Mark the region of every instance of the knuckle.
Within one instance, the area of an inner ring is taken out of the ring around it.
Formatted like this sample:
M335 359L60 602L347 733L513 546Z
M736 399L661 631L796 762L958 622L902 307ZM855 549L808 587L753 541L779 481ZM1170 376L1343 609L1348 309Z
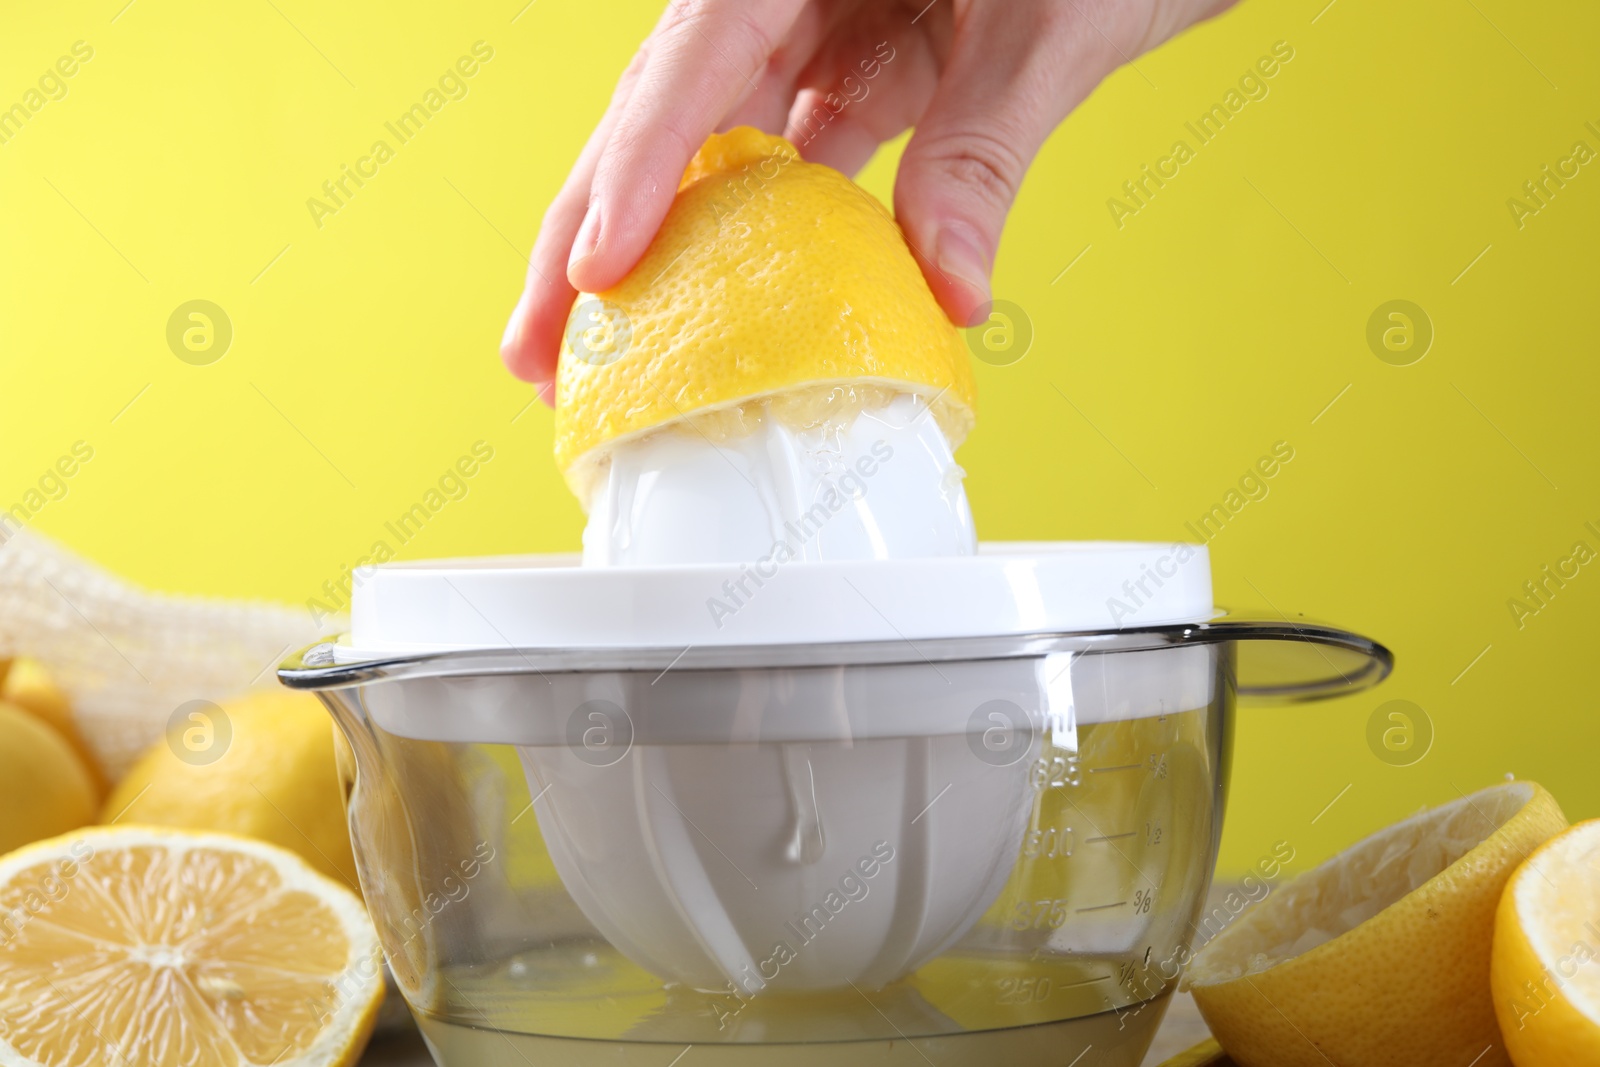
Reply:
M1111 49L1123 60L1144 50L1154 24L1163 9L1174 5L1155 3L1126 3L1119 0L1077 0L1072 4L1061 7L1051 4L1050 29L1054 40L1074 39L1095 50Z
M938 170L965 189L974 191L992 205L1002 208L1008 207L1016 195L1025 163L1015 148L1003 135L988 131L976 132L970 131L928 147L931 153L930 160Z
M1038 22L1036 29L1040 39L1056 41L1071 37L1082 29L1085 22L1091 22L1101 13L1102 5L1094 0L1080 0L1075 4L1045 4L1037 13Z
M652 40L666 48L672 48L695 37L699 29L696 24L704 20L706 3L689 0L680 0L669 5L668 14L652 36Z
M646 40L638 49L624 70L619 82L625 84L630 84L639 77L646 68L649 62L651 54L650 42Z
M675 29L706 15L715 0L668 0L665 14L660 23L659 29Z
M747 77L765 67L778 45L767 25L756 16L742 0L678 0L670 6L671 15L659 31L664 43L676 54L696 54L708 47L719 53L718 58L732 64Z
M779 42L775 40L766 24L753 17L743 7L734 7L730 12L728 25L733 32L733 41L738 52L756 69L763 67L777 49Z
M689 135L679 117L649 113L635 113L621 117L612 133L610 142L597 168L594 183L596 187L611 189L631 185L666 159L680 156L687 159L699 148L699 142ZM671 183L674 188L677 182L674 177Z
M618 156L632 161L661 155L664 148L670 154L677 153L691 156L699 147L699 140L691 136L681 115L669 114L645 114L619 125L615 135L617 142Z
M587 191L563 189L550 203L543 214L540 226L540 233L553 230L569 224L576 228L575 220L580 219L587 206Z

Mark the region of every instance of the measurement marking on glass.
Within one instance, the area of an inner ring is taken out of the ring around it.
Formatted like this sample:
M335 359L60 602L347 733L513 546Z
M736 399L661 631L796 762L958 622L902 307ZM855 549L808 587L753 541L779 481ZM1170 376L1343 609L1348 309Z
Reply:
M1145 765L1141 763L1136 763L1132 764L1122 765L1107 767L1088 768L1090 773L1107 773L1121 771L1142 769Z
M1108 842L1121 858L1128 863L1143 880L1153 888L1155 884L1123 850L1115 844ZM1099 828L1089 816L1076 802L1069 797L1068 802L1089 825L1098 832Z
M1093 984L1104 981L1111 981L1111 976L1107 975L1072 983L1058 986L1057 989L1071 989Z
M1075 909L1080 914L1106 910L1123 906L1127 904L1127 900L1096 906Z
M1095 843L1110 842L1136 836L1136 832L1131 831L1129 832L1113 835L1105 835L1089 838L1087 843Z

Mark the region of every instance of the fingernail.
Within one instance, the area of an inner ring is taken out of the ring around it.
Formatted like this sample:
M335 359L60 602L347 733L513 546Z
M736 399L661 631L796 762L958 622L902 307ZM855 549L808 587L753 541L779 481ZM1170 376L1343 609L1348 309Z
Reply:
M568 263L569 272L577 265L594 254L598 243L601 223L599 205L591 203L589 207L575 239Z
M970 227L961 222L947 222L942 226L937 240L936 265L941 273L975 291L980 303L989 299L989 259Z

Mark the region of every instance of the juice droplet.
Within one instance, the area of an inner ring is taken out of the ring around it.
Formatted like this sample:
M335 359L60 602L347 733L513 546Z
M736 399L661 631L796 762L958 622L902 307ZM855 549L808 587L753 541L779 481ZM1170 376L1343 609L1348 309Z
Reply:
M782 749L786 785L789 793L791 810L791 834L785 849L785 857L789 862L811 865L821 860L825 850L824 831L816 798L814 774L810 759L808 746L801 744L785 744Z

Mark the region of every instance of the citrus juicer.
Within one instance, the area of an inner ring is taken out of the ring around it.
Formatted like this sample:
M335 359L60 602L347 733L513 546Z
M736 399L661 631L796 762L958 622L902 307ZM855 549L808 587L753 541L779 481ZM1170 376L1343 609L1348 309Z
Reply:
M891 214L841 174L807 162L783 139L744 127L711 137L691 161L659 232L631 274L603 294L578 294L557 366L554 459L589 514L582 555L384 564L358 576L348 636L313 646L279 670L282 682L319 693L345 737L349 818L362 886L400 988L441 1064L674 1063L692 1046L696 1063L924 1062L1138 1063L1189 949L1215 857L1236 692L1304 698L1370 686L1390 667L1383 648L1335 629L1218 620L1204 546L1100 543L978 545L954 451L974 422L975 387L967 349L935 299Z
M1073 542L986 546L969 556L786 562L721 620L703 605L747 569L741 562L585 567L569 556L384 564L357 586L349 636L313 646L280 669L286 685L318 691L347 739L348 810L362 886L401 989L440 1063L666 1063L688 1043L704 1059L725 1063L813 1063L819 1042L844 1063L943 1062L1138 1063L1203 922L1200 914L1218 844L1235 693L1293 700L1357 691L1383 678L1391 658L1378 644L1331 628L1217 618L1204 546ZM1110 614L1129 581L1154 573L1133 621Z

